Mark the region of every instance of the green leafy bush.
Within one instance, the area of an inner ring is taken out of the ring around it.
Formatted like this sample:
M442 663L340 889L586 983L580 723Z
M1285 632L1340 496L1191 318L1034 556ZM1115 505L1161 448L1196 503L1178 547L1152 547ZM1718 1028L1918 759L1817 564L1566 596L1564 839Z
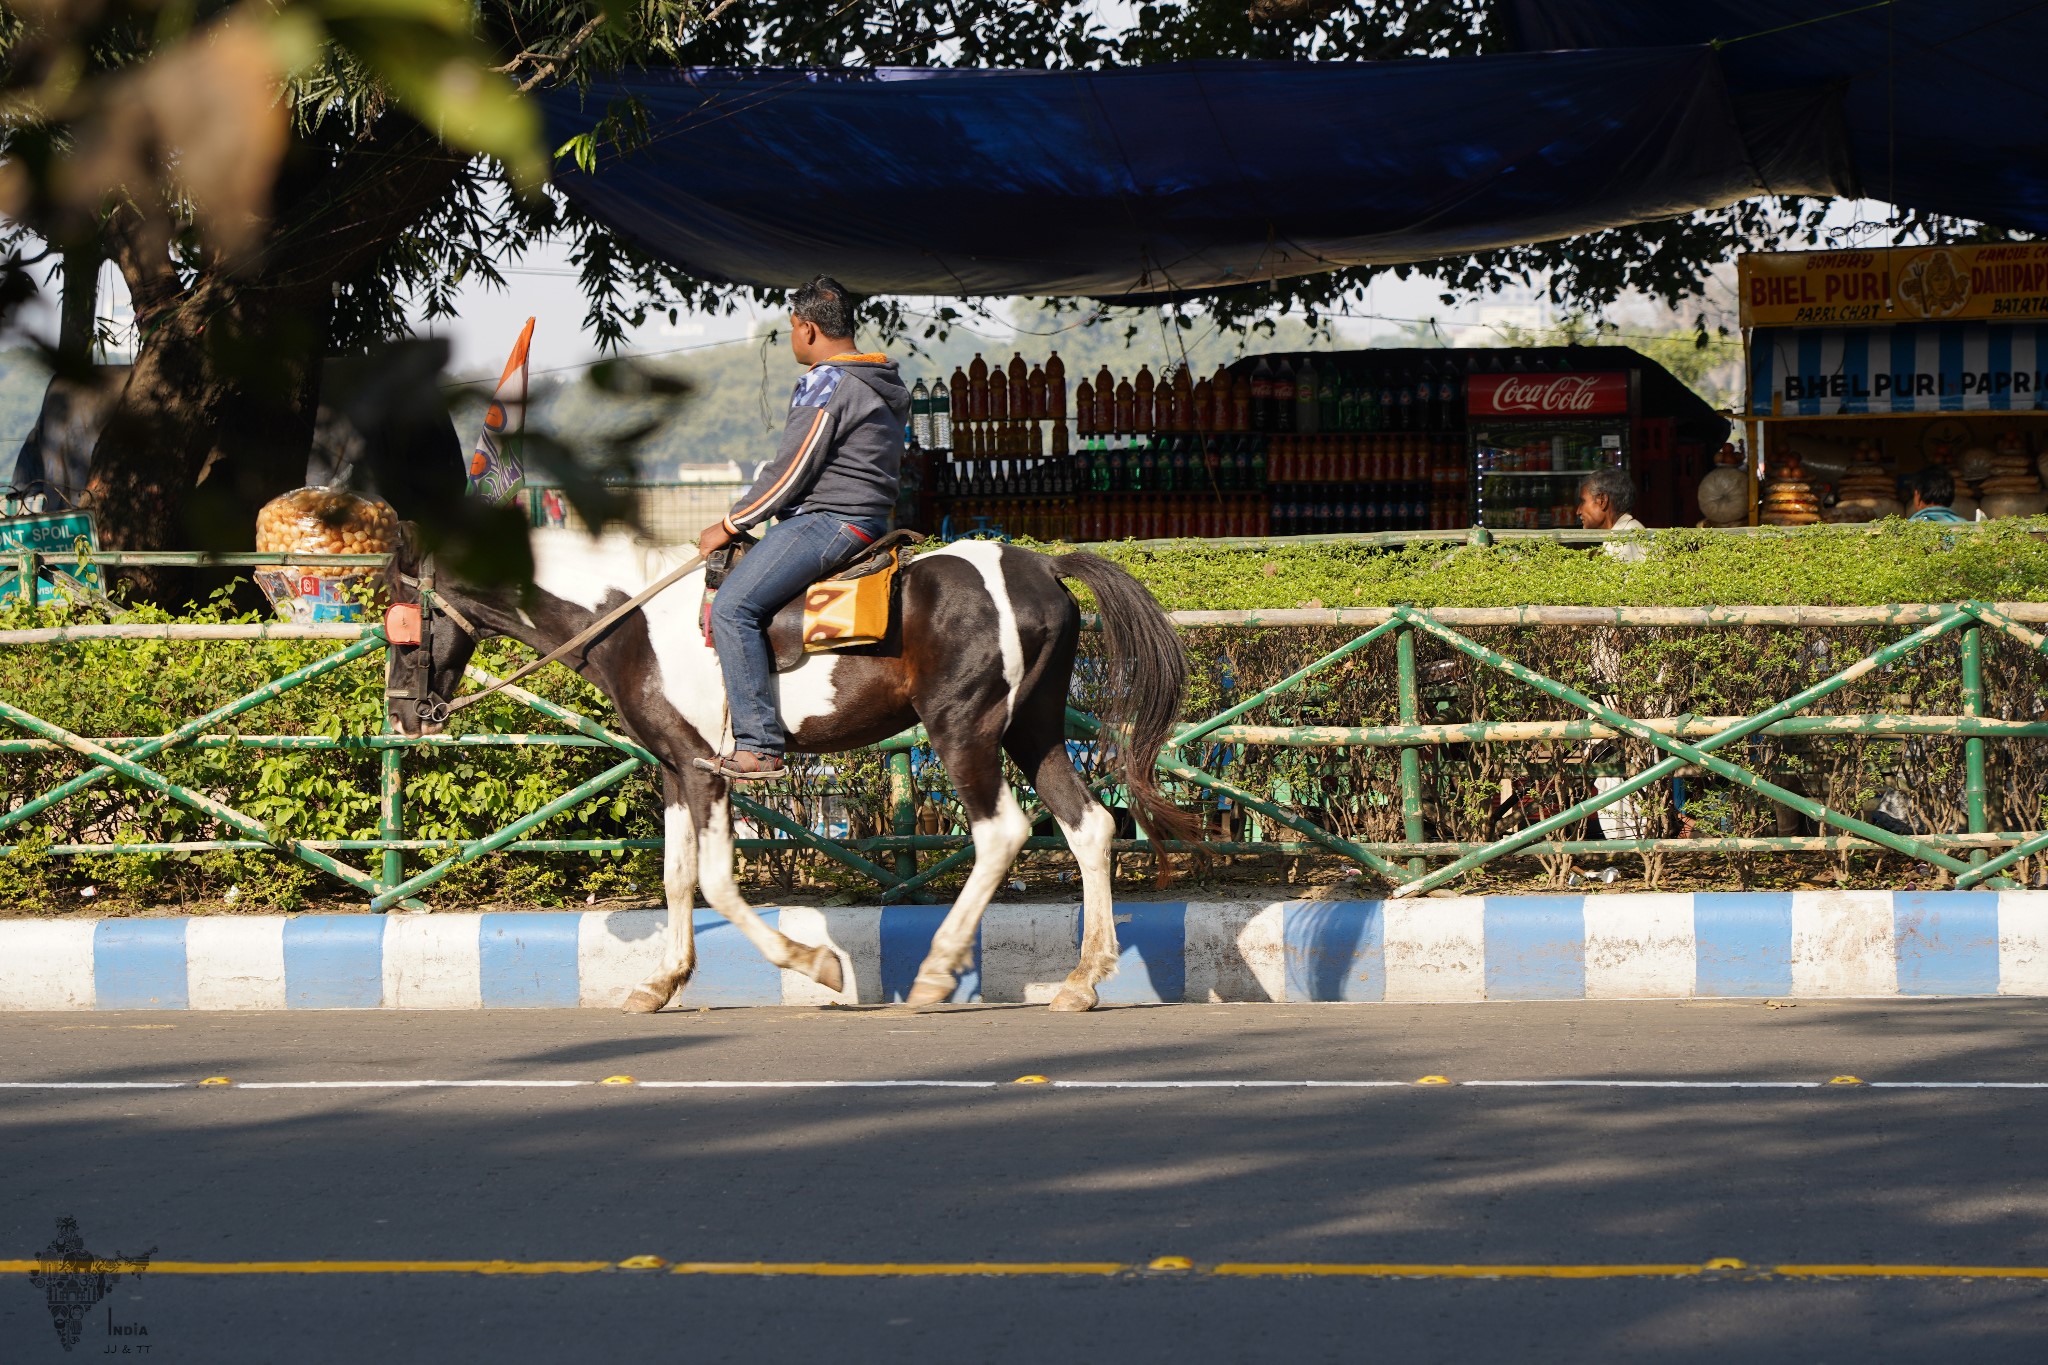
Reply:
M1139 576L1169 610L1236 610L1309 606L1669 605L1785 604L1862 605L1965 600L2048 600L2048 546L2038 521L1989 522L1966 530L1893 519L1864 526L1814 527L1792 532L1743 535L1682 529L1643 533L1649 555L1637 563L1550 540L1514 540L1483 547L1423 542L1392 551L1343 544L1272 549L1213 547L1194 540L1162 549L1110 546L1104 552Z
M1171 609L1391 605L1873 604L1965 599L2048 600L2048 557L2028 526L2000 524L1963 530L1890 524L1749 537L1660 531L1639 564L1542 541L1475 547L1110 548ZM81 857L50 856L51 844L186 842L237 837L199 812L123 781L101 781L0 837L0 906L41 914L109 904L290 909L362 899L291 859L239 851ZM1468 632L1513 658L1640 716L1751 714L1898 636L1897 629L1583 630L1516 628ZM81 735L157 735L336 650L333 642L94 641L0 649L0 698ZM245 810L284 836L318 839L374 839L379 813L379 758L361 743L335 751L190 745L151 761L175 781ZM1594 772L1638 770L1658 757L1646 745L1458 744L1422 750L1427 838L1485 840L1519 817L1581 799ZM1913 827L1961 829L1960 739L1757 739L1730 756L1839 809L1862 811L1881 801ZM611 750L538 745L409 751L404 758L408 838L475 839L542 805L614 763ZM1397 750L1208 746L1200 763L1342 835L1374 843L1402 838ZM429 894L437 904L575 904L593 896L659 897L659 855L507 854L464 865ZM1192 676L1187 717L1209 716L1356 635L1345 629L1188 630ZM253 735L324 735L357 742L383 729L383 658L376 653L215 727ZM791 784L762 798L803 824L859 838L889 829L890 785L882 757L869 753L797 761ZM1391 636L1243 717L1254 725L1374 725L1397 720ZM1570 708L1463 661L1427 637L1419 642L1425 721L1568 719ZM1692 779L1683 811L1671 786L1652 787L1637 806L1646 836L1781 832L1782 808L1724 783ZM1937 644L1912 662L1868 675L1820 709L1955 714L1959 703L1954 644ZM659 794L644 772L533 832L540 838L660 839ZM1643 861L1642 875L1719 886L1789 875L1884 876L1866 855L1775 860L1687 855L1683 862ZM2033 742L1989 744L1992 828L2040 828L2048 773ZM783 851L747 857L742 879L755 894L871 890L851 871L813 854ZM1988 648L1989 715L2037 721L2048 689L2048 662L2007 642ZM80 761L0 733L0 790L11 808L78 773ZM966 821L938 764L917 755L920 833L962 833ZM496 697L458 717L457 732L557 732L558 726ZM548 668L530 684L551 700L611 724L605 699L565 669ZM1295 837L1187 787L1178 797L1204 809L1219 835ZM64 607L0 609L0 629L65 621ZM502 674L528 653L503 640L486 646L479 664ZM195 622L232 620L224 597L175 618ZM1083 657L1075 697L1085 707L1103 672ZM1503 791L1519 793L1523 812L1501 813ZM169 621L162 611L137 609L125 620ZM1091 750L1082 762L1115 795ZM408 872L442 855L407 854ZM341 857L370 869L375 853Z

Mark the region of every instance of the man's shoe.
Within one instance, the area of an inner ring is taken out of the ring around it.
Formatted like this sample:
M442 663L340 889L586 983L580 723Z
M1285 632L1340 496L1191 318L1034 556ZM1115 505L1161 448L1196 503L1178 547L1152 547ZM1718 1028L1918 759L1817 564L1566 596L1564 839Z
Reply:
M785 776L786 768L781 756L765 755L749 751L738 751L722 760L703 765L730 781L741 782L757 782L774 780Z

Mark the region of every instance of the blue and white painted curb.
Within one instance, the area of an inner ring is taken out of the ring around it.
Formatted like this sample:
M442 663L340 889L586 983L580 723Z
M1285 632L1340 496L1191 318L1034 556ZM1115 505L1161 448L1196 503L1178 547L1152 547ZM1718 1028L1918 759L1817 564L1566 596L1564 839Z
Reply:
M1384 901L1122 902L1117 907L1120 969L1099 990L1105 1003L1180 1001L1403 1002L1720 997L2048 996L2048 892L1845 892L1512 896ZM650 910L410 915L266 916L0 921L0 1009L224 1009L614 1007L657 966L666 911ZM884 1003L906 995L944 906L764 910L767 919L800 943L830 943L841 953L849 985L839 994L771 966L715 912L695 911L699 967L682 1000L692 1006ZM1078 905L992 906L956 1000L1045 1002L1077 960Z

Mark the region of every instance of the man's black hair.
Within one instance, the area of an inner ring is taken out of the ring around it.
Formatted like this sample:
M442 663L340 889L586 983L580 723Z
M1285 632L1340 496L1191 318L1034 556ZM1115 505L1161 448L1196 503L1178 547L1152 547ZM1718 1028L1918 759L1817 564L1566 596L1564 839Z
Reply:
M826 336L832 338L851 338L854 334L857 302L845 287L830 276L819 274L796 289L792 297L792 314L795 319L813 324Z
M1928 506L1946 507L1951 505L1955 496L1955 484L1951 473L1945 468L1935 465L1929 465L1907 475L1905 481L1909 489L1917 493L1921 501Z

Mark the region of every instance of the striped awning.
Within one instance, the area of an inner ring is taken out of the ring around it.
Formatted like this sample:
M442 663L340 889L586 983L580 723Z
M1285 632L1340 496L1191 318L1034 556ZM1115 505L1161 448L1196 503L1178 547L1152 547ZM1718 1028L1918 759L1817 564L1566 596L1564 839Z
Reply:
M1924 412L2021 411L2048 410L2048 349L2039 344L2040 330L2034 324L1934 323L1846 329L1761 328L1752 332L1750 410L1753 415L1818 416Z

